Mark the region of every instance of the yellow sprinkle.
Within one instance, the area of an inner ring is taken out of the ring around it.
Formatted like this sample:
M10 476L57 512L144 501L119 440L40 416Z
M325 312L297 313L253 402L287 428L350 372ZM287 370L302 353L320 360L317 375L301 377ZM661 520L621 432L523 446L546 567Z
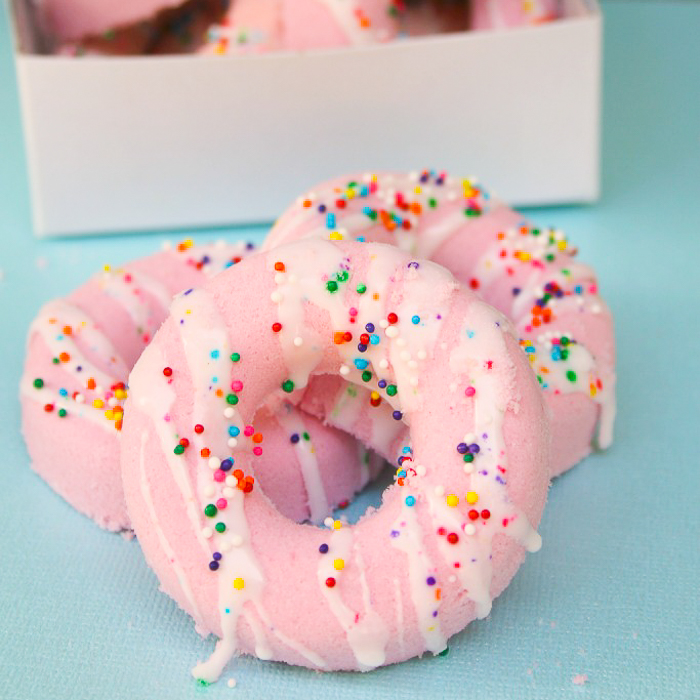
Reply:
M415 194L420 195L422 191L422 190L420 186L416 186L414 189Z
M466 499L469 504L475 504L478 500L479 498L477 493L472 491L471 491L466 494Z
M115 390L115 397L118 399L124 399L128 396L127 395L126 391L122 389L119 389Z
M237 590L241 590L243 589L245 584L243 579L239 577L238 577L234 579L233 583L233 587Z
M329 239L332 240L337 240L335 241L343 240L343 235L337 231L336 231L329 233Z
M595 385L594 384L590 384L590 393L591 397L595 397L597 393L597 389Z
M114 420L114 413L111 409L106 411L105 412L105 417L109 420Z
M334 569L335 569L339 571L344 569L344 560L342 559L335 559L333 563Z
M349 200L355 198L356 194L356 193L354 190L349 188L346 192L346 198Z
M380 396L376 391L372 391L371 394L371 399L376 401L376 400L380 398Z
M111 266L109 265L104 265L104 268L103 268L105 272L110 272L111 268Z
M339 520L335 520L333 524L333 528L337 530L342 528L342 522Z
M182 243L183 246L187 248L191 248L195 245L193 239L189 238L185 239Z
M565 250L567 246L567 242L565 241L559 241L557 245L558 249L563 251L564 250Z
M516 252L516 256L520 261L525 262L530 261L531 257L531 254L527 252L521 252Z
M453 507L454 507L458 506L459 502L459 498L457 495L453 494L449 494L446 498L446 502L448 506Z
M104 404L104 402L100 399L94 399L93 402L93 406L98 409L103 408Z

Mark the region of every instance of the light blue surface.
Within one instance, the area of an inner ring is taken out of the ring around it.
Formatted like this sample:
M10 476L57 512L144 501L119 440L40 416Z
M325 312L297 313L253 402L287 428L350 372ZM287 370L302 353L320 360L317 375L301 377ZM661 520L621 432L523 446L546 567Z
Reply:
M582 250L581 258L595 266L616 318L619 347L619 416L615 446L607 453L594 456L554 483L542 526L545 548L529 558L490 616L453 640L449 657L418 660L364 675L315 673L248 659L238 660L218 685L199 689L190 678L189 668L213 646L196 635L189 620L157 589L156 580L142 560L136 543L102 532L59 500L30 469L19 433L17 390L27 326L43 301L69 291L105 262L119 262L152 251L164 236L133 236L39 243L31 237L25 167L6 16L0 12L0 271L0 474L0 700L240 698L475 698L487 700L582 698L613 700L700 698L700 610L698 606L700 461L699 313L700 280L700 5L692 3L607 3L605 104L604 197L598 206L532 211L537 222L561 225ZM261 238L264 229L236 231L234 235ZM589 676L583 688L571 682L576 673ZM233 691L224 682L233 675L239 684Z

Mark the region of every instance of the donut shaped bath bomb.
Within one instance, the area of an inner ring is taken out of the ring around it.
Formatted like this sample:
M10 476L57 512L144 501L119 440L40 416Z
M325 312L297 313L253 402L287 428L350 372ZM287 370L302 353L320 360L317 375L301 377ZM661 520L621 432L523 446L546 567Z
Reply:
M471 28L477 30L500 29L539 24L556 19L559 15L558 0L473 0L472 7Z
M202 52L217 54L238 54L285 50L302 50L377 43L395 38L399 30L397 4L392 0L234 0L224 21L210 28L207 43Z
M252 257L173 303L171 314L133 369L123 429L122 464L125 494L139 541L164 590L195 619L197 630L220 637L212 657L192 670L200 681L215 681L233 655L240 652L321 670L366 670L446 648L448 638L476 618L488 615L492 600L505 588L529 550L541 546L536 530L547 493L549 427L542 393L507 319L462 286L444 268L385 245L310 238ZM316 375L331 375L378 392L393 409L392 419L410 426L409 440L400 448L401 472L384 494L382 506L352 525L329 519L325 528L296 524L280 515L261 487L244 494L234 480L219 485L200 456L201 448L232 461L244 478L257 472L256 460L242 441L232 450L226 441L230 430L253 435L255 407L280 388L300 390ZM208 389L212 373L243 384L239 403L232 409ZM376 328L379 341L358 352L357 337L368 324ZM213 351L222 359L215 368L207 361ZM241 356L235 366L227 360L233 351ZM176 450L183 436L190 442L184 451ZM173 369L171 378L162 376L164 366Z
M34 0L46 29L57 41L62 42L80 39L87 36L95 36L123 26L150 19L163 10L183 4L181 0Z
M172 249L131 263L121 270L106 270L65 298L47 303L30 329L26 362L21 385L22 428L33 468L70 504L108 530L121 530L130 526L123 495L119 462L120 436L129 370L166 316L173 295L184 288L201 285L208 277L240 260L253 249L245 244L198 246L185 242ZM382 465L376 458L358 451L357 443L343 432L329 428L278 400L256 419L268 442L253 446L260 456L257 476L283 513L292 519L322 521L334 505L354 495ZM223 396L234 402L235 392L224 385ZM226 464L217 471L218 478L225 478Z
M612 315L598 293L598 284L593 269L576 261L576 251L559 230L534 227L515 211L493 198L475 180L453 178L443 173L425 171L420 173L362 174L341 177L313 188L283 214L265 241L264 250L305 236L345 240L358 239L388 243L445 266L462 282L511 319L518 333L520 342L536 374L552 415L552 476L560 474L589 454L594 444L606 449L612 441L615 406L615 349ZM375 412L348 408L349 399L341 393L343 415L352 415L354 426L360 427L357 415L371 420ZM357 394L357 400L371 405L367 391ZM319 400L328 408L328 391ZM339 409L330 412L332 422ZM342 428L349 429L345 419Z

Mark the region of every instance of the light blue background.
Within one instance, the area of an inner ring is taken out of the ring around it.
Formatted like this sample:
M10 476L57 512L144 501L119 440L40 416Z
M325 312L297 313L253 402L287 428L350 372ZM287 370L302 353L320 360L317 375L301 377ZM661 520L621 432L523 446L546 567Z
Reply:
M213 647L196 635L189 620L157 588L157 582L142 560L137 543L102 532L67 506L31 471L20 436L17 394L26 328L43 301L66 293L104 263L118 263L153 250L164 236L153 235L39 242L31 237L26 175L7 19L0 11L0 271L0 451L0 696L2 700L241 698L477 698L481 700L579 698L614 700L700 698L700 611L698 603L700 482L700 331L700 5L693 3L611 2L607 4L603 199L597 206L545 209L530 212L538 222L560 224L581 248L582 259L595 265L616 319L619 348L619 415L615 445L608 453L593 456L554 484L541 530L546 544L540 553L530 557L487 621L476 623L452 641L449 657L418 660L364 675L315 673L248 659L238 660L217 686L198 688L189 675L190 667ZM262 237L265 229L238 230L230 236ZM587 674L589 681L583 688L571 683L574 674ZM239 681L234 691L224 681L232 675Z

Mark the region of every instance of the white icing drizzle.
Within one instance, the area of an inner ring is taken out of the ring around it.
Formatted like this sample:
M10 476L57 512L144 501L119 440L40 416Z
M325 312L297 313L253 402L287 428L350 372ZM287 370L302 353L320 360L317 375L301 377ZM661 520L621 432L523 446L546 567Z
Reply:
M93 378L97 384L106 389L117 381L116 376L124 377L128 376L128 369L107 337L100 331L89 317L79 309L61 300L56 300L46 305L32 324L29 332L40 336L55 357L66 351L70 356L69 362L61 362L61 367L72 375L79 379ZM102 353L114 363L113 373L109 374L101 370L88 360L71 336L62 332L65 325L70 326L76 334L84 335L87 343L97 352ZM77 372L77 367L82 367L81 371ZM53 318L56 323L50 323Z
M396 578L393 579L395 593L396 607L396 613L395 613L397 629L397 638L399 648L399 652L402 656L405 652L405 636L404 623L403 600L403 596L400 581Z
M307 440L303 438L306 429L300 415L289 403L285 403L276 414L275 418L289 436L296 433L300 439L294 444L294 451L300 466L303 480L307 494L309 512L312 522L319 524L331 511L325 491L315 450L312 440Z
M411 493L404 489L400 513L392 528L391 537L391 545L405 553L408 561L408 577L410 597L416 613L420 630L428 651L437 654L446 648L447 640L441 629L438 613L440 603L436 598L436 591L439 587L435 580L431 586L427 584L428 577L435 577L437 571L425 547L423 530L417 518L415 506L407 506L405 498L411 495L415 498L420 498L420 492ZM404 615L401 611L401 622Z
M348 526L330 530L329 551L319 557L317 572L319 587L331 611L338 621L345 633L347 642L362 670L368 670L382 665L385 660L385 650L389 637L389 632L379 615L371 607L369 590L363 579L364 575L361 560L357 563L363 592L364 614L359 617L343 601L340 589L343 572L336 570L334 564L340 560L346 568L350 563L350 558L353 552L353 532ZM326 585L327 578L334 578L338 582L332 588ZM360 555L357 550L356 559Z
M150 486L146 472L145 463L145 451L148 438L148 433L144 431L141 436L141 445L139 458L140 474L140 486L142 497L146 507L151 524L155 531L164 554L174 571L181 589L192 608L196 621L203 620L190 585L188 578L162 528L154 505Z

